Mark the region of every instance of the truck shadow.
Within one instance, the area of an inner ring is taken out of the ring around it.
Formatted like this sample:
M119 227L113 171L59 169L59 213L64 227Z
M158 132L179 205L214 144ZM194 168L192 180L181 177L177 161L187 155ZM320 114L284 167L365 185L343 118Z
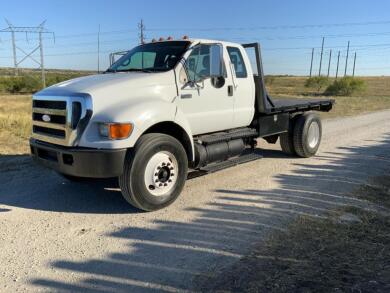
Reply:
M109 214L114 213L132 213L140 211L132 207L122 198L118 184L117 179L105 179L85 180L81 182L72 182L60 176L54 172L34 164L29 155L0 155L0 204L10 206L47 211L77 213L105 213ZM280 151L264 150L258 149L257 151L266 157L271 158L285 158L289 157Z
M105 213L109 214L122 213L133 213L139 211L129 205L121 196L118 184L116 179L95 180L91 180L80 182L71 182L52 171L36 165L28 155L0 155L0 204L2 205L46 211L80 213Z
M221 270L220 264L229 265L237 261L250 250L252 243L265 240L271 231L284 230L291 220L299 215L306 215L325 218L327 212L343 205L366 207L371 205L365 201L345 194L365 182L371 176L390 171L390 138L386 137L369 146L340 148L335 152L322 153L316 159L296 161L294 171L276 176L278 187L270 190L260 189L216 189L212 200L208 205L188 208L183 212L195 214L192 221L159 219L152 221L155 225L151 228L129 227L107 234L106 237L128 242L126 251L109 251L104 258L88 259L80 261L56 260L49 264L51 268L62 271L61 280L38 278L32 280L32 285L51 291L72 292L172 292L199 289L198 285L211 274ZM274 257L264 256L264 261L273 261L284 262L286 266L291 262L300 260L278 258L276 254ZM75 279L69 275L76 276L80 281L63 281ZM318 160L325 160L322 165Z

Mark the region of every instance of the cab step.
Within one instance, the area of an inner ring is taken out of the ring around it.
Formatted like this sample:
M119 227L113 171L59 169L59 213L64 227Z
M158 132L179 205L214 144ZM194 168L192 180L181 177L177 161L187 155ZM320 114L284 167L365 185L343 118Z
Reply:
M212 173L241 164L257 160L263 158L263 157L257 149L256 151L248 153L247 152L241 155L222 162L214 163L188 173L187 179L191 179L202 176Z

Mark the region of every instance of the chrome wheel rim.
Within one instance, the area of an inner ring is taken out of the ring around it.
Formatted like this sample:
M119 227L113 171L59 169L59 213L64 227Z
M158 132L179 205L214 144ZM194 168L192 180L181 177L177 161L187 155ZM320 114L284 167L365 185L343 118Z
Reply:
M177 180L178 172L178 164L176 159L172 153L165 151L161 151L152 156L149 160L146 166L144 177L145 184L147 189L152 195L157 196L162 196L170 192L174 187Z
M308 142L308 145L311 147L309 148L314 148L318 145L320 138L320 128L317 122L312 122L310 126L309 126L307 138Z

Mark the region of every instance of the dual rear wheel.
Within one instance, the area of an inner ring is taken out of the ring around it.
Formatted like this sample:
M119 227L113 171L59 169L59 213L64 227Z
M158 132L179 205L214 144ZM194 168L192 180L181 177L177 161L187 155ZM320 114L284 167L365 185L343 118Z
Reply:
M309 112L302 115L299 115L293 118L290 122L290 126L289 131L280 135L280 144L283 151L288 154L307 158L312 156L316 154L320 145L321 141L322 133L322 126L320 117L317 114Z

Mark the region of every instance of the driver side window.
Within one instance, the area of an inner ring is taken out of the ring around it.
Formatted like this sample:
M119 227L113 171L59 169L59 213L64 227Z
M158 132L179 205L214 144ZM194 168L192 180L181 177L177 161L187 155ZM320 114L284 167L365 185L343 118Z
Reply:
M198 81L207 77L210 76L210 45L201 45L196 47L195 47L189 56L187 60L187 66L190 80Z
M226 71L223 62L222 53L222 48L219 44L211 45L203 45L203 44L195 47L187 59L187 68L190 80L198 81L214 76L216 72L221 72L221 75L226 77Z

